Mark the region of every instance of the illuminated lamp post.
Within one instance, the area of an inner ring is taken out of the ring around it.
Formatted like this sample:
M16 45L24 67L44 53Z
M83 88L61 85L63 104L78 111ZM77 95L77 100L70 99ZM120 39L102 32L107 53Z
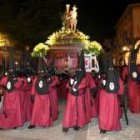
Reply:
M126 65L128 65L129 61L129 55L130 53L129 52L130 50L128 46L123 46L122 50L124 55L124 57L123 57Z

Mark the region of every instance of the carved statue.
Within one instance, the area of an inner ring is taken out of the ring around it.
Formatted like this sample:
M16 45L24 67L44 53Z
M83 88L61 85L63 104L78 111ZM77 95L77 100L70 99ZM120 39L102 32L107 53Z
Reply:
M66 27L69 28L75 32L76 31L77 21L77 6L76 8L75 4L70 12L67 10L66 19Z

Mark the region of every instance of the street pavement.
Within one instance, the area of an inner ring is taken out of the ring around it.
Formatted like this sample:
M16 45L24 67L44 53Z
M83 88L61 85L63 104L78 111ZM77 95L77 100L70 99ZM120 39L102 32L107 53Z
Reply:
M57 121L56 120L54 124L52 127L46 128L37 127L37 128L31 130L27 129L29 122L28 122L22 127L16 129L8 130L1 130L0 133L0 140L140 140L140 113L139 115L135 114L133 114L128 110L129 125L126 125L124 117L121 119L122 129L121 131L116 131L108 132L105 134L100 134L99 132L98 119L96 118L92 119L92 121L82 129L78 131L71 129L66 133L62 132L62 122L64 111L64 110L66 103L66 102L62 100L60 101L59 102L59 117Z

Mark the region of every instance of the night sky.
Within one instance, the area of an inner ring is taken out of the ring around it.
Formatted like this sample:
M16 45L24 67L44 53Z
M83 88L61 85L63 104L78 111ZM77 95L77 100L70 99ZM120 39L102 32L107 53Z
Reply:
M140 2L140 0L65 0L65 2L64 7L66 3L67 4L71 4L72 7L75 3L78 8L78 23L77 27L78 29L91 37L91 40L96 40L100 42L102 42L105 38L109 38L109 39L113 38L115 34L115 30L114 28L116 24L125 10L128 5L133 3L137 3Z

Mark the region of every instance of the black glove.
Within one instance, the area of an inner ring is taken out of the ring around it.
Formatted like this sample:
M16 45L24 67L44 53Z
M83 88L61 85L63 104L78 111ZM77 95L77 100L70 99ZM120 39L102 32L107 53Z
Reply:
M30 98L31 103L34 103L35 97L34 95L31 95Z

